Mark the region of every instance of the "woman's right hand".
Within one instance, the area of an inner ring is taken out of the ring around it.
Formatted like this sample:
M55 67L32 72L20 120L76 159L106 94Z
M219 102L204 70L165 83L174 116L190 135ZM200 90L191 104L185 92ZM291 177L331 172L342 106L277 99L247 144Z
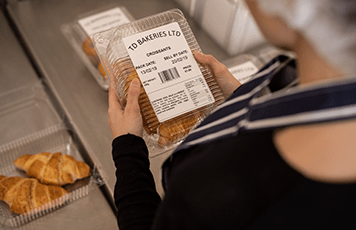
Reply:
M231 96L231 95L241 84L230 72L225 65L221 63L211 55L207 55L197 51L195 51L194 54L195 57L198 62L204 65L208 65L212 70L215 77L222 91L224 98L226 99Z

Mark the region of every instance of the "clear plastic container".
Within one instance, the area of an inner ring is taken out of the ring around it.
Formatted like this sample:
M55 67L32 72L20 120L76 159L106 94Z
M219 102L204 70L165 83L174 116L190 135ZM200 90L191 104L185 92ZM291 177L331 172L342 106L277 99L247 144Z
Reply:
M29 85L4 93L0 95L0 175L9 177L14 176L27 177L26 173L16 168L13 161L24 154L37 154L43 152L49 152L53 153L58 152L73 156L75 159L86 162L91 168L91 175L87 178L76 181L74 184L63 186L70 194L46 204L41 212L30 211L30 213L21 215L11 212L8 205L3 201L0 200L0 229L3 227L15 227L19 226L69 204L73 201L89 194L91 190L104 184L104 180L99 174L99 166L93 163L92 157L88 155L75 132L69 127L74 127L70 124L64 124L62 115L60 115L52 104L41 83L41 82Z
M106 51L109 43L113 36L113 35L117 28L113 28L94 34L93 36L93 40L94 46L101 62L107 74L110 83L110 80L115 78L113 74L113 71L109 63L106 55Z
M201 51L199 46L181 10L174 9L135 21L119 27L114 32L107 46L106 57L114 78L119 96L127 97L128 88L133 78L139 78L141 82L141 91L139 102L148 144L151 151L155 152L169 149L181 142L196 125L219 104L224 100L222 93L209 68L201 65L195 61L192 51Z
M0 226L11 227L16 227L38 218L54 211L84 196L88 196L91 190L104 184L104 181L99 174L96 167L90 159L83 154L83 150L78 143L78 138L74 132L63 125L56 125L11 142L4 145L0 146L0 174L9 177L16 176L28 178L27 177L26 173L16 168L14 164L15 159L25 154L37 154L43 152L49 152L53 153L58 152L72 156L77 160L86 162L91 167L91 175L84 179L74 182L76 183L62 186L70 193L58 199L46 204L42 207L43 211L37 211L33 210L28 213L19 215L10 211L9 206L4 202L0 200Z
M92 11L79 16L76 21L62 25L60 29L88 69L101 88L104 90L108 90L109 82L105 69L100 61L93 44L92 37L95 33L109 29L129 22L133 20L132 15L123 7L116 5L111 5Z
M0 146L14 140L31 134L38 131L57 124L62 121L61 115L57 113L56 109L54 108L41 83L37 81L37 83L21 87L7 92L0 95Z
M266 64L272 60L273 59L280 55L284 55L295 59L297 58L296 54L294 52L281 49L273 45L269 44L262 47L253 51L254 55L258 56L262 62Z
M254 55L247 53L239 55L230 59L225 60L223 63L229 70L239 82L243 84L250 80L252 75L256 73L262 68L264 64L259 58Z

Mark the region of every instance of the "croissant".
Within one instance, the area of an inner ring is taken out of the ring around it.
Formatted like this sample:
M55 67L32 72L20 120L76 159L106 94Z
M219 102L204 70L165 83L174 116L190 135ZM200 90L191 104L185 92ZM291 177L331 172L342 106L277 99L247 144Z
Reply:
M61 186L74 183L77 179L82 179L89 176L91 172L90 168L85 162L77 161L74 157L58 152L53 154L51 153L44 152L34 155L30 155L26 154L16 159L14 163L19 169L26 171L27 177L37 178L41 183L46 184L53 185L57 185Z
M141 82L141 87L139 99L139 104L143 121L143 126L146 132L150 135L156 133L160 123L159 123L158 119L155 114L152 106L144 89ZM124 93L127 95L129 88L130 85L133 79L138 78L139 80L139 78L136 71L134 70L126 77L124 87Z
M89 36L85 38L82 44L82 49L87 56L94 65L98 65L100 61L99 58L99 57L94 46L92 39Z
M200 113L197 111L193 111L195 112L190 112L182 115L178 117L178 119L172 121L164 122L160 125L159 130L159 135L158 144L161 146L167 146L175 141L180 139L187 135L193 128L194 126L197 122L199 118Z
M11 211L20 214L25 214L32 210L36 211L40 211L51 208L50 206L42 206L65 195L69 193L65 189L59 186L47 185L41 184L37 179L18 177L7 177L0 174L0 200L2 200L8 204ZM65 199L57 200L62 204L67 200Z
M159 122L157 117L146 93L141 82L141 90L139 98L139 104L143 121L143 127L147 133L149 135L157 133L159 134L158 145L162 147L167 146L184 137L194 127L198 120L200 114L200 110L195 110L161 123ZM120 73L118 77L118 82L122 85L123 89L124 95L128 94L129 87L133 79L137 78L140 79L136 71L129 62L116 61L115 66L116 70Z

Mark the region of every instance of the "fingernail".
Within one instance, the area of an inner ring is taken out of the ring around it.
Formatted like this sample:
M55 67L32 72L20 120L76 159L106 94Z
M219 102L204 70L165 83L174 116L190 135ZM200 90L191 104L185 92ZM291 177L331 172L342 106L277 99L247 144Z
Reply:
M141 83L139 83L139 79L135 78L134 78L131 83L133 85L137 86Z
M194 53L194 55L199 54L200 54L202 53L198 51L194 51L193 55Z

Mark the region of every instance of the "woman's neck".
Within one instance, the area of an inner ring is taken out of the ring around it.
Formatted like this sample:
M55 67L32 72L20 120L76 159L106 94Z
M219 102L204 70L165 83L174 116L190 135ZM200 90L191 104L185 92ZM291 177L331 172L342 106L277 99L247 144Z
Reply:
M342 76L341 72L329 64L324 58L319 55L309 43L309 42L299 35L295 45L294 50L298 57L297 65L299 82L301 85L310 83L314 83L325 80L332 79L336 79Z

